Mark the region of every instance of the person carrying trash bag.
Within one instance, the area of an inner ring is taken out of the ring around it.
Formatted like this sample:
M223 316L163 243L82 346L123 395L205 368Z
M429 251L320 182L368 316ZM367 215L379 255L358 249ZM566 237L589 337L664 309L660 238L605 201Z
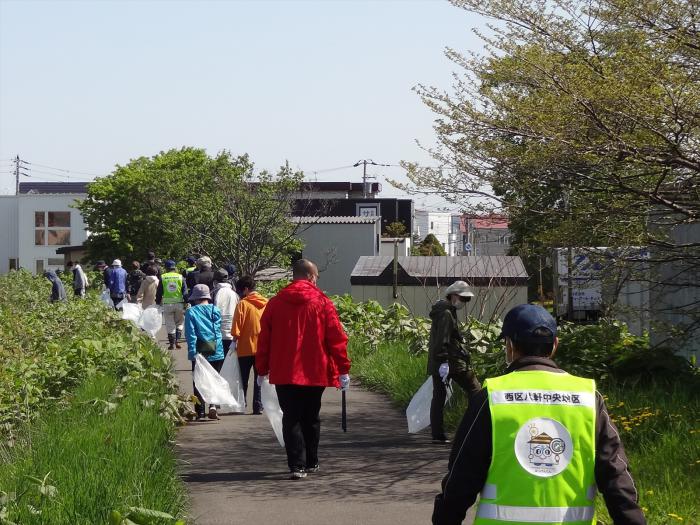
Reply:
M612 520L617 525L645 525L645 517L638 504L638 496L620 437L609 416L602 395L597 392L594 380L571 375L560 369L552 359L558 347L556 320L540 305L523 304L513 308L505 316L500 337L505 340L506 371L504 375L487 379L482 390L473 397L457 431L441 493L435 499L432 520L433 525L459 525L464 520L467 509L479 498L474 525L488 525L534 523L542 525L592 525L596 523L595 502L597 490L601 492Z
M347 337L340 322L333 302L316 286L318 270L315 264L305 259L300 259L293 264L293 282L268 301L260 322L261 326L255 363L259 375L257 383L262 384L269 373L269 382L275 386L280 406L283 412L282 427L286 453L292 481L306 477L308 472L319 471L318 454L321 422L319 415L323 391L327 387L348 389L350 362L347 355Z
M246 397L251 369L254 377L252 406L254 415L260 415L263 411L261 392L261 387L257 380L258 374L255 366L255 355L257 351L259 334L261 329L260 321L268 301L264 296L255 291L256 283L252 276L244 275L237 281L236 290L241 299L236 306L232 322L231 333L235 340L243 387Z
M444 432L444 408L447 392L447 384L450 379L458 384L465 392L468 399L480 390L481 386L470 365L470 357L458 325L457 314L474 295L464 281L456 281L445 290L445 299L437 302L430 311L431 324L427 370L433 381L433 395L430 411L431 434L434 442L447 444L451 443Z
M219 373L224 362L224 353L221 332L221 314L219 309L213 304L208 286L201 284L196 284L189 297L191 307L185 312L185 337L188 348L188 358L192 363L193 373L195 368L195 358L198 353L203 355L212 367ZM195 407L198 420L205 417L205 402L193 382L194 395L198 398L199 402ZM215 405L210 405L208 413L209 419L219 419Z
M162 274L158 284L156 300L156 304L162 304L166 327L168 335L169 350L180 349L180 341L182 334L184 319L184 302L187 295L187 288L184 277L176 271L176 262L173 260L165 260L165 266L166 272Z

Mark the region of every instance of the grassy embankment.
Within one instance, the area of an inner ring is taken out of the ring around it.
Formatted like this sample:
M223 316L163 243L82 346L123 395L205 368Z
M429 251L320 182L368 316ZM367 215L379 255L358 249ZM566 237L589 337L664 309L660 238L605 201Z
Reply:
M598 388L603 391L611 415L621 434L640 495L640 503L646 512L648 523L657 525L678 523L695 524L700 523L700 421L700 399L682 384L662 387L647 383L634 386L603 384ZM426 354L410 355L404 343L385 343L372 350L367 346L353 341L349 347L353 363L352 372L369 388L389 394L399 408L404 409L413 395L426 378ZM464 413L465 401L460 389L456 389L445 416L447 428L455 429ZM600 495L597 502L599 524L612 525Z
M176 523L166 515L181 516L187 502L183 486L177 477L172 442L178 407L170 360L152 341L102 306L94 295L83 301L73 299L63 304L47 304L48 282L22 273L0 278L0 524L76 525L149 523L158 524Z

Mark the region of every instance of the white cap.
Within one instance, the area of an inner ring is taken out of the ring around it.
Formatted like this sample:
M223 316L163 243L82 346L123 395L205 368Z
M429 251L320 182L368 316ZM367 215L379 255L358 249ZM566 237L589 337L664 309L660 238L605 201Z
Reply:
M458 295L462 297L474 297L474 294L470 291L469 287L466 282L459 280L461 281L456 281L448 287L445 291L445 296L454 295Z
M112 266L122 266L122 264L120 260L119 259L115 259L112 264Z

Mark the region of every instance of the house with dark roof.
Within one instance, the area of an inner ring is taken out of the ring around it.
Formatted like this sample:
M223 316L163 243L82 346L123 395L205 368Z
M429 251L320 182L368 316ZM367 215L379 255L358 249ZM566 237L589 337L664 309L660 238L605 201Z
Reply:
M395 303L403 304L416 316L427 316L433 304L444 296L445 289L459 279L468 283L475 295L465 308L466 314L486 321L503 316L511 307L527 302L527 289L528 275L520 257L506 256L415 256L397 257L396 271L394 271L393 257L383 256L360 257L351 274L351 294L356 301L376 300L385 307Z

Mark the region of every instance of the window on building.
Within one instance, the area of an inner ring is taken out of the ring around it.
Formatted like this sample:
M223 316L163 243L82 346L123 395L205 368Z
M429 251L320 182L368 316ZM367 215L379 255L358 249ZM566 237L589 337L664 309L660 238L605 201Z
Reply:
M50 245L55 246L65 246L70 245L71 238L70 234L71 218L71 213L64 211L46 212L38 210L35 214L35 245L40 246Z
M9 270L17 270L18 268L18 259L16 258L10 258L9 261Z
M48 261L48 265L51 266L64 266L65 260L64 262L64 258L49 258Z
M70 212L48 212L48 227L65 227L70 228Z
M433 230L434 228L434 223L432 220L430 223L430 229Z
M36 265L36 274L42 274L44 271L44 260L42 259L38 259L35 261Z

